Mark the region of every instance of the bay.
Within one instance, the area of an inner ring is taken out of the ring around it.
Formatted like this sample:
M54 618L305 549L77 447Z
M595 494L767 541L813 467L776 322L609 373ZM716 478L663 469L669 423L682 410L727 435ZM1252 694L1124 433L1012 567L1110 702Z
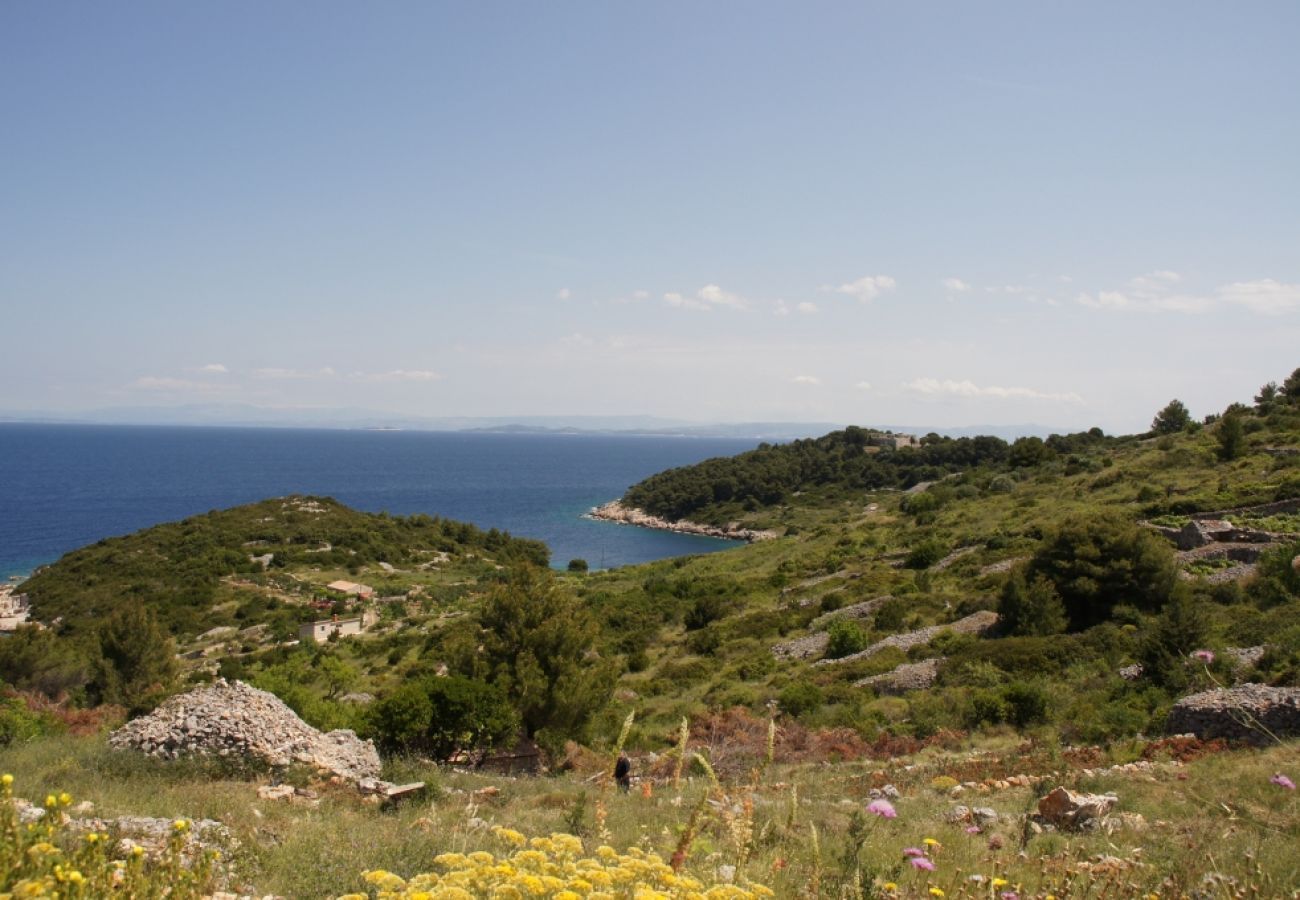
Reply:
M27 573L77 547L190 515L292 493L327 495L360 510L406 515L424 512L543 540L552 548L552 564L561 567L575 557L601 568L724 549L735 542L596 522L581 516L592 507L620 496L630 485L657 471L754 448L752 440L631 436L233 428L0 424L0 578Z

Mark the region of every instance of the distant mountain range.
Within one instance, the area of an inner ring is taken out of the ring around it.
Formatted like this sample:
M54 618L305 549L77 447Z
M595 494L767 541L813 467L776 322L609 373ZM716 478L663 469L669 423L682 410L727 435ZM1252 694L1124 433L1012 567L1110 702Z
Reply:
M515 434L588 434L742 438L778 442L818 436L845 427L846 423L822 422L769 422L707 423L651 416L540 416L426 417L357 408L276 408L227 404L194 404L178 406L117 407L66 413L43 413L28 411L0 411L0 422L15 423L352 429L432 431L466 431ZM951 427L935 425L898 425L857 422L865 427L922 435L932 432L954 437L988 434L1010 439L1030 435L1044 437L1053 432L1062 433L1078 429L1049 427L1036 424Z

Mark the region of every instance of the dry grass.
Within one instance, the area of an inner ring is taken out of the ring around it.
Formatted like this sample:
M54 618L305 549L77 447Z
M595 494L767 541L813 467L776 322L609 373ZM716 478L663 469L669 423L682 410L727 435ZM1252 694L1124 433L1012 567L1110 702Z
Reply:
M715 784L694 765L674 792L670 773L647 791L605 793L583 773L519 779L440 771L406 762L401 777L423 777L434 786L424 798L387 812L365 805L347 791L326 790L319 808L256 799L257 776L203 763L163 764L107 750L102 738L63 737L30 743L0 752L0 768L15 775L19 795L38 796L59 789L96 803L98 813L215 818L227 824L242 844L234 859L237 886L293 897L326 897L363 889L360 872L380 867L406 876L430 869L434 855L491 846L490 826L502 825L531 835L573 831L595 846L595 803L601 799L612 846L637 846L671 858L696 807L698 832L687 844L685 869L708 881L717 878L720 867L739 865L738 876L769 885L782 897L806 896L814 883L821 898L852 896L855 880L867 896L892 881L902 896L928 896L932 886L950 896L991 896L991 881L973 882L970 876L1003 877L1024 896L1177 896L1218 884L1208 896L1290 896L1300 890L1300 798L1267 780L1277 771L1300 773L1300 745L1210 754L1184 765L1166 762L1150 772L1127 773L1075 767L1058 755L1029 752L1005 736L959 750L935 747L898 760L773 765L756 784L746 775ZM932 778L950 771L970 774L991 761L1023 760L1028 769L1054 764L1062 774L1049 783L1118 794L1121 811L1143 815L1146 829L1072 834L1027 832L1021 822L1046 786L951 794L931 788ZM973 835L944 817L957 804L993 807L1004 820ZM888 820L863 814L871 787L887 783L899 787L898 818ZM912 870L902 848L921 845L926 837L936 839L934 872ZM1115 756L1134 759L1141 748L1126 748Z

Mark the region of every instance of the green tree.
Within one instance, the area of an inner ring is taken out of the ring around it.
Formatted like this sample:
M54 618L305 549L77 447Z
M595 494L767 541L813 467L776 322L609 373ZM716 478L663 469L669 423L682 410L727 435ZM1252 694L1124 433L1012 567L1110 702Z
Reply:
M1055 454L1041 438L1033 436L1020 437L1010 445L1008 460L1009 465L1019 468L1035 466L1052 458Z
M1145 636L1139 648L1139 657L1145 677L1170 690L1177 691L1184 689L1189 681L1189 657L1192 652L1202 647L1208 632L1205 608L1184 589L1176 592Z
M1026 566L1025 577L1030 585L1040 577L1050 582L1062 600L1071 630L1082 630L1107 620L1115 606L1124 604L1146 611L1159 611L1170 597L1176 583L1176 564L1172 549L1153 533L1119 517L1109 515L1068 522L1045 538Z
M1268 382L1260 388L1254 399L1257 406L1262 412L1267 410L1279 396L1279 387L1276 382Z
M1218 424L1216 431L1216 438L1219 446L1218 453L1221 460L1226 461L1232 461L1240 455L1244 442L1244 427L1241 414L1234 403L1224 414Z
M1040 575L1031 582L1027 581L1023 570L1016 570L1005 584L1001 593L998 611L1003 628L1011 635L1046 636L1064 631L1068 623L1064 604L1051 581Z
M583 604L558 586L549 572L524 566L490 590L480 610L479 623L482 630L481 663L488 681L502 689L518 709L527 735L535 738L543 729L557 736L579 736L592 715L607 702L612 692L615 672L611 662L599 658L595 650L598 626Z
M67 639L56 636L53 631L32 625L25 625L18 628L5 639L0 641L0 680L18 689L37 691L53 699L69 693L77 692L86 684L90 676L90 662L82 651Z
M1296 368L1285 380L1280 389L1282 395L1286 398L1289 403L1294 404L1300 403L1300 368Z
M1150 429L1157 434L1174 434L1184 430L1193 422L1186 406L1179 399L1175 399L1155 415Z
M133 715L149 710L164 697L177 676L178 668L173 641L163 634L153 613L140 602L134 601L120 606L98 630L100 656L93 686L101 702L122 705Z
M421 751L439 760L447 760L460 751L481 749L496 745L519 733L519 717L504 694L493 685L457 676L427 677L404 684L391 694L375 703L366 714L366 730L386 750Z

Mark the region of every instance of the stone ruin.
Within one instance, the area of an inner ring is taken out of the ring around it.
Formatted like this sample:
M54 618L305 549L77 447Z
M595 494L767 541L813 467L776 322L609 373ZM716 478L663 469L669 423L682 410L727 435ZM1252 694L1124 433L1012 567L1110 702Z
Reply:
M112 748L136 750L157 758L174 759L186 756L214 756L261 764L273 769L297 763L311 767L324 776L335 777L356 784L379 784L380 758L372 742L360 739L350 729L323 733L307 724L276 696L238 681L217 680L211 684L171 698L149 714L130 721L108 737Z
M1259 744L1269 743L1274 737L1280 738L1300 736L1300 687L1277 687L1249 683L1232 688L1211 690L1183 697L1174 704L1167 719L1167 730L1173 734L1190 733L1201 739L1224 738Z

